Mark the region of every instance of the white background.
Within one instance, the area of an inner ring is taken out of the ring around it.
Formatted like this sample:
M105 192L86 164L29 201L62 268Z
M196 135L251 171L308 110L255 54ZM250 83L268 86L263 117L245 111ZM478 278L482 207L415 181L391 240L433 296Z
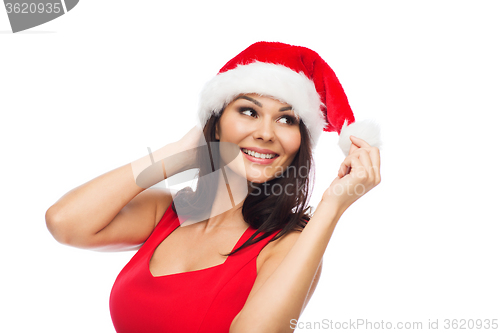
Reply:
M357 119L376 118L383 130L382 183L355 204L341 217L324 257L324 274L300 322L366 320L374 322L422 321L425 329L429 321L438 319L441 329L445 319L500 319L499 225L498 126L500 80L499 18L498 1L247 1L81 1L73 10L58 19L22 33L12 34L6 12L0 8L0 120L2 193L1 221L0 332L114 332L108 309L109 293L115 278L134 252L104 253L71 248L57 243L46 229L44 212L66 192L108 171L128 163L179 138L194 125L198 92L224 63L252 43L261 40L276 41L305 46L317 51L335 70L344 87ZM315 207L324 190L333 179L343 158L335 133L325 133L316 151L317 170L316 187L311 204Z

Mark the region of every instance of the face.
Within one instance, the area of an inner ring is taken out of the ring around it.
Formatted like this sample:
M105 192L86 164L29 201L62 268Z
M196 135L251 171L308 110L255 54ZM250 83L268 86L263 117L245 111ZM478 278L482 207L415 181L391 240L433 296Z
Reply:
M240 154L236 160L241 162L235 164L231 163L227 165L235 172L255 183L262 183L272 179L283 172L290 165L299 149L301 142L301 138L299 126L299 119L291 109L291 106L269 97L262 96L255 94L245 94L239 96L224 109L216 129L216 138L221 142L229 142L237 145L240 149ZM223 151L221 156L224 161Z

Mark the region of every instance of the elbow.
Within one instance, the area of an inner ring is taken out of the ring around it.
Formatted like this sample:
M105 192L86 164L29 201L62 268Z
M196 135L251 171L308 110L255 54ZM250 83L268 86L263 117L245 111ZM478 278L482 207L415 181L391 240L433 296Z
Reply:
M46 227L55 240L61 244L82 249L95 249L96 247L94 235L90 235L87 231L83 230L75 218L66 214L64 210L62 210L55 205L47 210L45 214Z
M55 206L51 206L45 213L45 218L46 226L48 230L55 240L62 244L70 245L70 243L67 231L67 223L65 223L65 220L61 211L56 208Z

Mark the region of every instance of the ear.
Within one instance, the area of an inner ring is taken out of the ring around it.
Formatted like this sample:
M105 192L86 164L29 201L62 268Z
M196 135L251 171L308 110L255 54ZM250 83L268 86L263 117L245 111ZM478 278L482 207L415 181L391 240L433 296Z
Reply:
M220 140L219 133L219 123L217 123L215 127L215 136L216 140L220 141L218 140Z

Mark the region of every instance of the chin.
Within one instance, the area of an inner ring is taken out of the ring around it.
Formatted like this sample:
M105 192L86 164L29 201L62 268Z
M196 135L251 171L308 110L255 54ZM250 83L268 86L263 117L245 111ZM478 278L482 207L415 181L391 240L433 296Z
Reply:
M276 178L277 177L272 177L260 176L256 177L255 174L253 177L251 174L247 174L247 181L254 183L258 183L261 184L272 180Z
M268 181L273 180L271 179L247 179L248 181L253 183L256 184L262 184Z

